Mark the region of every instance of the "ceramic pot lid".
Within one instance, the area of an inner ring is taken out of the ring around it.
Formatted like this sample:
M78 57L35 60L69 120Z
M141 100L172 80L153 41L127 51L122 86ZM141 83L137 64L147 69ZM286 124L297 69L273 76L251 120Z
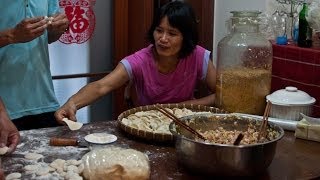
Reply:
M278 90L274 92L266 97L267 100L271 101L271 103L281 105L309 105L314 104L316 100L308 94L305 92L297 89L296 87L289 86L284 89Z

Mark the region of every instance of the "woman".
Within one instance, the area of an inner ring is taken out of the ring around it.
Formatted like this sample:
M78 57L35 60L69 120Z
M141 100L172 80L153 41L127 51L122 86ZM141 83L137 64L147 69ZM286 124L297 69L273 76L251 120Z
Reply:
M57 120L60 121L65 117L76 121L75 115L77 110L93 102L99 98L120 87L129 82L134 85L137 95L138 105L145 105L159 103L182 103L208 105L214 104L214 93L208 96L200 99L195 99L193 95L196 85L198 81L204 81L213 93L215 90L215 75L216 71L210 59L210 51L207 50L197 45L197 31L195 15L191 7L185 3L179 1L175 1L164 5L156 15L148 33L148 38L151 43L148 47L138 51L122 60L112 72L100 80L87 85L69 99L55 114Z

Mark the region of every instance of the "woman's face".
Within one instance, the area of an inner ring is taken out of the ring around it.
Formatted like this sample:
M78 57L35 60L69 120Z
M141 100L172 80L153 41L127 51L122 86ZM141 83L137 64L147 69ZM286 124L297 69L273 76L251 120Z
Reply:
M157 53L161 56L168 56L166 57L174 56L178 56L178 54L181 49L183 41L183 36L181 32L176 28L174 28L170 25L168 20L166 16L161 20L161 21L158 27L155 28L153 35L155 41L155 45Z

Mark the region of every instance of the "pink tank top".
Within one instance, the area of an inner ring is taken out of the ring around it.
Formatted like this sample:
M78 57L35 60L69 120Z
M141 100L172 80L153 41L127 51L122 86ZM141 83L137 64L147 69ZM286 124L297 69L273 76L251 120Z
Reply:
M194 90L197 82L205 79L207 72L210 53L211 52L197 45L193 52L187 57L180 60L176 68L173 72L166 74L160 73L157 68L152 52L153 45L149 45L149 46L136 52L133 54L124 58L120 63L124 65L132 83L135 87L138 99L138 105L147 105L159 103L177 103L193 99L194 97Z

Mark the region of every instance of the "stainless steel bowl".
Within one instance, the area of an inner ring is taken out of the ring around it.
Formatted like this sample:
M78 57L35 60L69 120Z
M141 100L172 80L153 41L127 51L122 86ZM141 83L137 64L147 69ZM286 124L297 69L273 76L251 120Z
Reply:
M269 127L279 133L275 139L267 142L247 145L237 145L239 146L232 145L207 143L194 140L194 135L182 128L180 128L173 123L171 123L169 128L176 140L176 144L175 144L178 160L181 165L196 173L223 176L250 176L258 174L266 170L274 158L277 142L283 137L284 133L283 129L281 127L269 122ZM215 129L220 126L227 130L237 129L245 131L248 127L249 123L259 125L261 121L250 118L223 114L209 116L214 116L215 121L207 115L194 115L181 118L181 120L189 123L189 125L195 129L202 129L203 131Z

